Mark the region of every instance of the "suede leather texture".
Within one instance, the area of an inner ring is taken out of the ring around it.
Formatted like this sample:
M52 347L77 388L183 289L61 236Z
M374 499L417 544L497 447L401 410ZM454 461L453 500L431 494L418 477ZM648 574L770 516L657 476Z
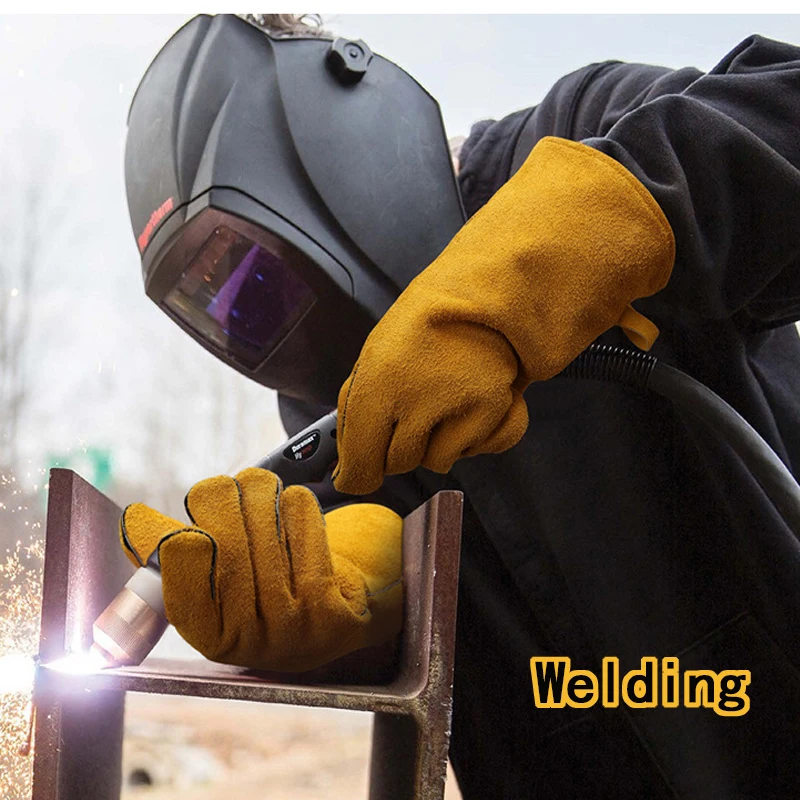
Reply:
M294 672L312 669L363 647L385 643L401 631L403 608L402 561L402 518L386 507L367 503L342 507L323 515L315 495L303 486L283 488L278 476L266 470L249 468L232 477L216 476L194 485L185 499L191 526L137 503L126 508L119 523L122 545L131 561L140 567L158 548L167 618L189 644L211 660L250 668Z
M458 459L478 454L503 452L521 440L529 422L522 394L530 383L555 376L603 332L621 322L635 344L650 347L658 329L629 306L633 300L657 293L669 280L675 257L674 237L667 219L645 186L617 161L583 144L548 136L538 143L520 169L456 235L442 254L408 286L367 338L355 367L340 391L338 426L339 463L333 477L337 490L362 495L378 489L385 475L406 473L420 466L446 474Z

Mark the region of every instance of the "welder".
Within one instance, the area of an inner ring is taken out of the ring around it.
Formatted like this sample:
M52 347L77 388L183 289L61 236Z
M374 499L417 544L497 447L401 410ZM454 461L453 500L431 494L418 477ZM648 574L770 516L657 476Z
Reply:
M800 647L795 609L770 578L778 559L800 566L797 538L740 459L691 415L648 393L556 376L592 342L635 345L690 373L729 401L761 434L791 470L800 465L800 343L794 323L800 313L800 49L754 35L739 44L708 73L608 61L561 78L539 105L475 125L459 154L456 180L437 104L411 77L360 41L337 40L290 17L196 17L174 36L149 67L131 107L126 158L128 198L148 295L188 333L230 366L279 391L281 415L290 434L337 407L339 465L326 485L282 487L272 472L254 469L201 481L186 495L190 525L137 504L126 509L121 525L123 546L136 565L159 553L167 615L186 640L211 659L258 668L301 671L394 636L401 627L400 517L444 487L465 492L451 757L465 798L788 797L800 791ZM597 673L604 656L619 657L622 671L637 668L643 656L680 656L681 669L751 670L749 712L730 719L701 708L535 708L529 659L550 654Z

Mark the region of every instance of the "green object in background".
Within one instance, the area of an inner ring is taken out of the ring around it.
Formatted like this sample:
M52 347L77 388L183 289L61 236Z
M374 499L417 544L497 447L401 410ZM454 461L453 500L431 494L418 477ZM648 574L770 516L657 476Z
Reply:
M72 469L87 480L100 491L104 491L112 482L113 478L112 474L111 451L105 448L87 447L75 452L71 452L64 454L48 454L48 469L55 467Z

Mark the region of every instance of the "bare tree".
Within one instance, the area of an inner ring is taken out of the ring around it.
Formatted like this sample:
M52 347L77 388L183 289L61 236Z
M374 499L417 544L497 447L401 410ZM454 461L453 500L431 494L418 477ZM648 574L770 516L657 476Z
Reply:
M43 133L33 132L20 147L7 146L0 162L0 264L0 432L0 465L14 468L18 455L18 430L29 399L29 371L27 367L27 349L30 340L36 288L46 260L66 224L66 205L53 177L56 154L52 139Z
M135 501L145 502L178 519L184 518L183 500L185 493L195 481L217 474L231 474L253 462L278 444L283 438L273 393L241 376L200 349L195 343L171 336L160 342L157 354L137 379L153 387L135 413L140 427L139 448L146 472L141 483L118 484L112 491L113 498L122 505Z

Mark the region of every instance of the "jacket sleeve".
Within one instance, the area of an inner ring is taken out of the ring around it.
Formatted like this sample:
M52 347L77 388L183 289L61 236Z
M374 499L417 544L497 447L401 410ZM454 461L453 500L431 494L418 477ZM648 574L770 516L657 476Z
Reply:
M682 308L708 319L732 318L745 329L765 329L800 319L800 48L754 36L747 38L706 75L690 69L676 72L612 63L594 66L568 104L570 136L618 160L644 183L666 214L676 236L676 264L669 285L658 295L668 307ZM650 79L641 71L650 69Z

